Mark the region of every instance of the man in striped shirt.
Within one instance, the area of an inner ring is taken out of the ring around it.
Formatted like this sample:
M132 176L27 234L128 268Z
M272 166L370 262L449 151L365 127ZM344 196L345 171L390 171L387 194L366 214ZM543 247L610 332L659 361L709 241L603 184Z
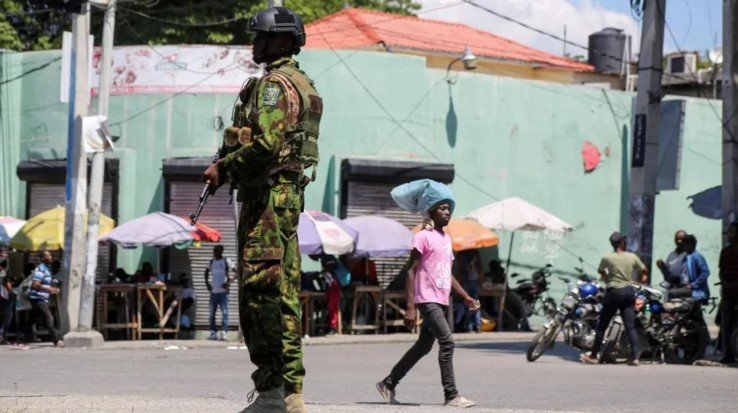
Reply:
M59 295L59 289L52 275L50 267L52 262L52 254L48 251L43 251L39 253L40 264L34 269L33 278L29 294L29 299L32 305L30 318L27 324L26 339L30 342L35 342L35 337L34 326L40 317L43 319L49 333L51 339L55 347L64 347L64 343L59 339L59 335L54 325L54 320L49 308L49 302L51 295Z

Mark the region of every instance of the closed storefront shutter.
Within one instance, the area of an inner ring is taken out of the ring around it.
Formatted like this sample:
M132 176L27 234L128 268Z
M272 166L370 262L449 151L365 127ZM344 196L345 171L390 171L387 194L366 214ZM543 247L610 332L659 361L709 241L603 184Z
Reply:
M202 242L200 247L193 246L183 250L169 248L168 258L169 272L174 276L178 276L182 273L190 274L196 295L194 323L197 329L207 329L209 325L209 292L206 287L204 277L205 269L211 260L214 246L220 244L224 246L224 256L230 258L235 267L238 263L236 229L236 221L234 215L235 200L229 205L230 197L227 186L223 186L215 195L210 196L198 222L217 230L221 233L221 241L217 243ZM203 184L194 181L168 181L168 213L185 218L197 205L199 197L203 188ZM229 291L229 325L231 329L238 329L238 313L237 288L234 284ZM221 324L221 314L218 310L216 321L217 329Z
M344 209L345 213L345 218L368 215L377 215L396 220L411 229L420 222L420 218L417 214L413 214L403 210L397 206L390 196L390 191L397 185L388 183L351 181L346 187L348 192L345 198L347 202ZM399 258L375 258L379 283L383 287L390 283L399 272L401 268L406 261L407 257Z
M65 205L65 185L57 183L44 183L30 182L28 185L28 197L29 203L27 206L27 218L32 217L42 212L56 207ZM96 282L105 282L109 273L113 270L110 268L111 258L111 247L107 247L101 246L98 251L98 262L96 274ZM103 187L102 208L102 213L112 217L113 213L112 203L113 195L113 187L112 183L106 182Z
M400 208L393 200L390 193L393 188L400 184L417 179L428 178L447 183L453 180L454 171L453 165L443 164L435 164L401 161L388 161L372 159L343 159L341 167L342 191L341 217L345 218L368 215L377 215L396 220L411 229L421 222L422 218L417 214L410 213ZM386 287L399 272L409 256L398 258L378 258L374 259L377 269L378 280L382 287Z

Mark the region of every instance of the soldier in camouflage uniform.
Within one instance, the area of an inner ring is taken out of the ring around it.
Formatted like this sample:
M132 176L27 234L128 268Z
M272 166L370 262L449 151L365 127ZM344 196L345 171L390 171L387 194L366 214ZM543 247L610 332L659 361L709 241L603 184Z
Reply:
M249 29L256 34L253 49L253 58L256 63L265 63L267 74L259 80L249 80L239 94L239 100L234 109L234 125L226 129L219 161L206 170L205 179L215 187L222 185L225 175L238 190L238 200L243 202L238 229L239 253L239 314L241 326L251 359L258 369L251 375L260 396L244 411L251 412L306 412L301 390L305 372L302 362L300 308L298 299L300 268L297 234L298 219L304 203L304 188L315 176L318 154L317 141L323 102L311 82L292 57L305 43L304 27L300 17L289 9L278 7L258 12L249 22ZM304 175L307 168L312 168L312 178Z

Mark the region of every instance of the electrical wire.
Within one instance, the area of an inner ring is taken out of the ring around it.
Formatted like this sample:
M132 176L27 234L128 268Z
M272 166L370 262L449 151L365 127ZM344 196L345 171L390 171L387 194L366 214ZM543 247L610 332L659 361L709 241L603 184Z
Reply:
M186 23L164 19L153 16L134 10L123 7L120 7L119 10L128 13L134 14L147 19L169 25L180 26L180 27L201 28L223 25L243 20L247 20L250 16L244 16L236 17L215 22L195 23Z
M535 27L516 19L498 12L487 7L479 4L471 0L464 0L464 2L488 13L532 31L565 43L572 46L597 54L601 56L610 58L621 63L632 64L636 64L637 62L625 60L624 58L613 55L566 39L560 36ZM652 69L661 71L661 67Z
M689 74L696 85L696 90L699 98L705 98L705 100L715 116L721 124L721 129L727 133L729 137L729 142L738 143L738 141L728 126L728 125L738 113L738 109L732 113L729 119L724 121L721 115L714 106L709 98L703 97L699 85L699 80L695 72L687 65L685 65ZM658 1L655 2L657 9L668 33L675 45L679 53L683 55L684 53L671 28L666 19L664 11Z
M54 58L47 62L26 71L15 77L0 82L0 86L7 84L14 81L22 79L24 77L36 72L44 69L49 66L53 63L57 61L61 60L61 56Z

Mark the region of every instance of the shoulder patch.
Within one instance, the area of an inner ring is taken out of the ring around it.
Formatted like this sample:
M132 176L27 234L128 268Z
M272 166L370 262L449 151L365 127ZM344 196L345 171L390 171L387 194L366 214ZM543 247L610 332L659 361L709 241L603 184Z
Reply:
M268 82L264 87L262 91L261 98L261 104L265 106L275 106L277 103L281 94L281 89L278 84L272 82Z

